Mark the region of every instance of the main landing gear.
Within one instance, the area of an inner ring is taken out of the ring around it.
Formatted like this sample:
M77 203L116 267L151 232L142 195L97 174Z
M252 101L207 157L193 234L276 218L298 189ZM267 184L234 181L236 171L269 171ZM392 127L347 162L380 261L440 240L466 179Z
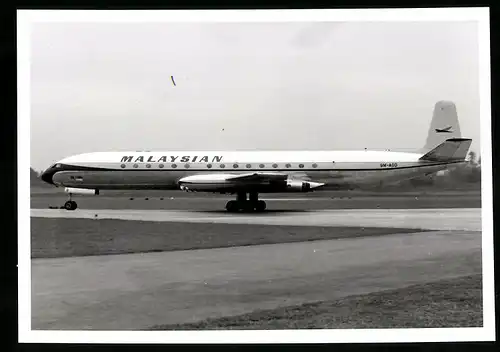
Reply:
M249 199L247 199L247 195L245 192L241 192L236 194L238 199L230 201L226 204L226 209L228 212L232 212L245 211L250 212L254 211L261 212L266 209L266 205L265 201L258 200L258 193L249 193Z
M77 207L77 203L71 199L71 194L69 194L69 200L65 202L64 207L64 209L69 210L75 210Z

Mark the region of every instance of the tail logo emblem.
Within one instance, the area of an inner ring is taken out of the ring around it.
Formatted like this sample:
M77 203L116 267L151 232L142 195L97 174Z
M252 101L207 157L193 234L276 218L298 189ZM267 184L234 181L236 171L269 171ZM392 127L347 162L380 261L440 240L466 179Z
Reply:
M452 133L453 131L451 130L452 126L448 126L448 127L441 129L436 129L434 130L438 133Z

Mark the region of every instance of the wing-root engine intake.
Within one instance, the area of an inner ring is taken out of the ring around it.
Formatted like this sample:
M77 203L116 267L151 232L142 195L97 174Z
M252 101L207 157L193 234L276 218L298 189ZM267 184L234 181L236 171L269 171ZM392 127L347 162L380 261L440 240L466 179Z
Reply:
M325 184L297 179L289 179L286 175L268 174L237 175L231 174L217 174L215 175L195 175L182 178L178 182L180 189L189 192L282 192L309 192Z

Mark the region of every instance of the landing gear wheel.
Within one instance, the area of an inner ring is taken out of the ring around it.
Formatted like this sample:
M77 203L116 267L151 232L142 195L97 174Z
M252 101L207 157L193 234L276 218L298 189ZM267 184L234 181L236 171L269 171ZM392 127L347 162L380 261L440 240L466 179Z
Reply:
M248 200L246 193L241 192L237 194L237 199L227 202L226 207L227 212L237 212L241 211L246 212L262 212L266 209L266 205L265 201L258 200L258 194L254 192L250 193Z
M64 208L67 210L75 210L77 207L77 203L74 201L68 201L64 204Z
M226 205L226 210L229 212L237 212L239 209L239 205L237 201L229 201Z
M261 212L265 210L266 209L266 205L265 201L259 200L256 205L255 208L255 209L257 212Z
M244 212L253 212L255 208L253 203L249 201L245 201L245 202L240 203L240 209Z

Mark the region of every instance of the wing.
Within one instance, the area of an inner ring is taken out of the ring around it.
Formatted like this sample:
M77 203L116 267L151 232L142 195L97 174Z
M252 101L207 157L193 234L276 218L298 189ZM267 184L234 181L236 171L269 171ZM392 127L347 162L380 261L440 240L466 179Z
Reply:
M255 172L253 173L236 174L222 173L218 173L198 174L185 177L179 180L179 184L230 184L253 183L261 183L275 181L285 181L288 177L288 175L283 173L261 172Z
M289 175L281 173L263 172L255 172L251 173L232 175L228 180L240 182L256 182L275 181L286 180Z
M178 184L182 190L191 191L222 192L236 192L240 191L265 192L279 192L286 191L307 190L319 187L323 185L322 183L311 182L296 177L290 179L288 174L283 173L263 172L254 172L252 173L235 174L223 173L212 173L192 175L179 179Z

